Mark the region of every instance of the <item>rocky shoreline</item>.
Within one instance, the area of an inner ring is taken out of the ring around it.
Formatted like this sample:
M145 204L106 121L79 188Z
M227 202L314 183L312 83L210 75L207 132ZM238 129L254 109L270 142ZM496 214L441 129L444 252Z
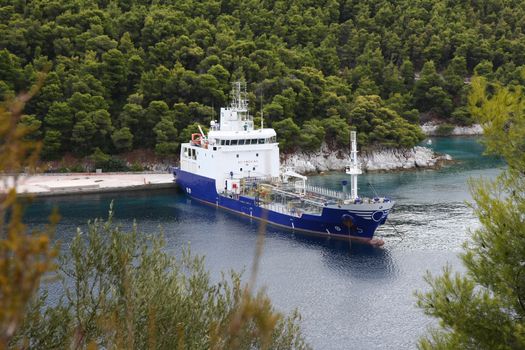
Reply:
M360 153L359 159L363 171L385 171L409 169L422 168L433 168L438 167L444 163L452 161L451 156L446 154L438 154L426 147L417 146L410 149L385 149ZM324 145L318 152L310 153L305 153L299 152L282 156L281 163L282 167L293 167L296 172L303 173L316 173L328 171L339 171L344 170L346 165L350 162L349 154L338 151L331 150Z
M468 136L483 135L483 127L479 124L474 124L470 126L456 126L452 129L448 135L455 136ZM441 124L432 122L429 122L422 125L421 126L423 133L429 136L444 136L439 134L439 128Z
M16 183L17 191L23 195L50 196L72 194L109 192L131 190L161 188L170 188L174 186L173 177L169 172L161 171L161 173L142 172L134 173L85 173L25 175L20 176ZM452 160L451 156L438 154L426 147L417 146L410 149L384 149L371 152L363 152L359 154L359 160L364 171L390 171L421 168L434 168ZM342 171L350 161L349 153L338 150L331 150L324 144L319 151L312 153L299 153L285 155L281 155L281 164L283 168L292 166L298 173L309 174L330 171ZM0 193L4 193L15 184L13 176L5 175L0 177Z

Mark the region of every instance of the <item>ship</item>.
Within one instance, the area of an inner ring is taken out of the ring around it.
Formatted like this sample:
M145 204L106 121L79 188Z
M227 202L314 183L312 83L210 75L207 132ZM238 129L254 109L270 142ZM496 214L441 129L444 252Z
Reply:
M396 203L387 197L362 198L358 196L358 176L362 173L357 155L356 131L350 131L350 162L344 170L351 181L343 180L340 191L309 184L307 177L289 168L281 168L279 146L275 129L264 127L262 115L260 128L255 127L253 118L249 111L246 84L242 82L233 82L230 107L220 108L220 121L212 120L207 135L199 125L199 132L192 134L189 142L181 144L180 159L180 166L172 169L178 187L190 198L292 231L356 241L378 246L384 244L383 240L374 237L377 228L386 222L389 212Z

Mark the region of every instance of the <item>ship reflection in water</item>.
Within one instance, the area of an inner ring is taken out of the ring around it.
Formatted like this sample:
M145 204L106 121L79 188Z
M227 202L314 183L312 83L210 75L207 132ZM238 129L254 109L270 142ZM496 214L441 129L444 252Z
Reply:
M224 224L231 220L240 230L242 226L249 225L250 230L245 233L253 237L261 233L261 227L264 231L266 244L263 254L264 260L271 260L267 255L272 254L273 247L269 246L275 241L281 242L286 246L292 246L294 250L315 252L321 262L329 269L348 277L369 279L370 278L390 278L395 272L395 267L390 255L388 249L376 247L358 242L317 236L301 232L293 232L276 228L270 225L265 225L253 219L239 217L235 214L225 213L219 213L225 216ZM263 265L272 265L270 261L264 261ZM283 252L284 255L289 257L290 252ZM191 205L201 205L197 201ZM253 253L253 250L248 250L248 253ZM303 269L308 270L308 264Z

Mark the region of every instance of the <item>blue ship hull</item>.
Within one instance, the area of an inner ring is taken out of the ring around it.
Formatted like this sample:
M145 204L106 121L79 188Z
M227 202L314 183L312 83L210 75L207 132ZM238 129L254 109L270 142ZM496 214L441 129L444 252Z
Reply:
M178 169L174 169L173 173L176 178L177 185L190 197L203 202L235 212L239 214L264 221L276 226L292 230L339 238L357 240L381 246L382 240L372 239L377 227L385 222L388 214L388 210L381 211L353 210L323 207L321 215L304 214L300 217L284 214L260 207L255 198L241 195L238 199L226 197L217 193L215 180ZM349 217L352 225L347 225Z

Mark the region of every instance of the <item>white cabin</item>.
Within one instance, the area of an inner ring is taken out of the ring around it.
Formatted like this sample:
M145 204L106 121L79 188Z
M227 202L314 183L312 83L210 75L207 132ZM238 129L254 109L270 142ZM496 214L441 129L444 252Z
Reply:
M208 135L201 133L192 135L192 141L181 144L180 169L198 175L216 180L216 186L219 193L226 189L231 191L239 187L240 180L244 178L277 178L279 174L279 150L275 130L270 128L255 129L252 116L248 113L248 102L246 96L246 88L244 84L238 82L233 85L231 107L221 108L220 115L220 122L212 121Z

